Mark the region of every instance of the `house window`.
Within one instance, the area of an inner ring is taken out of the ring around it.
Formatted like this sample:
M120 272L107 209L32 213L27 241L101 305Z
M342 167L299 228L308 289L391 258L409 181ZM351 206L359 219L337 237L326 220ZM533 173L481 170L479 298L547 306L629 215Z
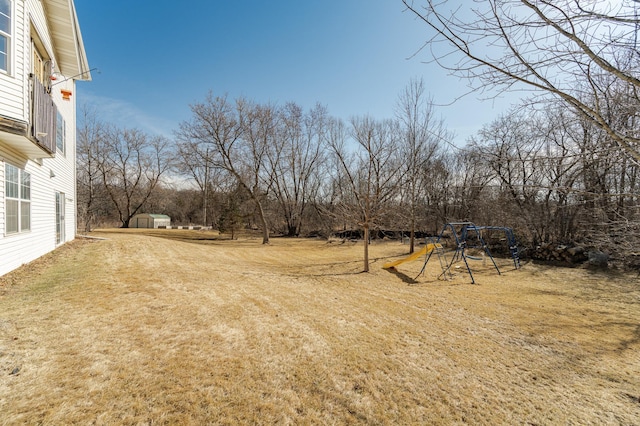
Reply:
M11 18L11 0L0 0L0 71L9 72L10 56L9 52L11 43L11 29L12 25Z
M55 196L56 204L56 244L59 244L65 241L65 197L64 193L56 192Z
M65 122L62 116L58 110L57 114L56 127L56 142L57 152L65 153L65 145L66 131Z
M31 204L30 200L31 180L30 174L16 167L9 164L5 164L5 206L6 210L5 217L5 232L9 234L27 231L31 230Z

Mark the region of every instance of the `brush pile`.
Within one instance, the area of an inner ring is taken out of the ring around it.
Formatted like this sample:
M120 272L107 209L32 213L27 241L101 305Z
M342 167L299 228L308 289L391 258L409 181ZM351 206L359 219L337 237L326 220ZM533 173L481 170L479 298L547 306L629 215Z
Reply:
M583 263L589 259L589 255L585 247L560 244L547 243L543 243L538 245L531 254L531 259L553 262L557 262L574 265Z

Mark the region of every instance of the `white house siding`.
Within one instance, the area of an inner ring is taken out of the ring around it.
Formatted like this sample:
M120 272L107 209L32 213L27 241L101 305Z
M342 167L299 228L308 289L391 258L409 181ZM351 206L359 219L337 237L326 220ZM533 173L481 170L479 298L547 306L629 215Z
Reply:
M36 162L27 160L23 157L6 149L0 149L0 156L3 171L0 181L4 193L4 167L8 163L25 170L31 175L31 231L6 235L4 219L4 194L2 198L3 213L2 218L2 232L0 236L0 275L10 271L54 249L55 245L55 222L52 230L52 221L48 216L52 215L51 208L55 212L55 198L51 201L54 196L53 191L47 184L49 175L46 167L40 165Z
M74 79L53 86L51 95L60 113L65 120L66 134L64 153L57 153L54 158L45 158L38 160L28 160L25 155L15 151L2 141L2 134L0 134L0 276L49 252L56 248L56 192L65 193L65 242L75 239L76 221L75 130L76 126L75 83ZM16 0L14 4L15 31L13 35L12 66L13 73L9 75L0 74L0 114L23 121L29 121L29 92L28 75L31 68L30 33L32 24L36 30L49 56L55 58L41 0ZM6 162L22 169L31 174L31 231L7 235L5 227L4 172ZM63 100L60 90L63 88L72 92L71 100Z
M54 173L55 177L48 179L52 189L51 199L53 203L51 217L55 218L55 192L60 192L65 194L65 241L70 241L75 238L76 226L76 160L75 138L76 132L75 111L76 107L75 100L75 83L72 79L67 82L54 86L51 94L57 107L59 112L65 120L65 149L64 153L57 152L54 158L42 160L44 168L48 168ZM72 91L72 95L70 100L62 100L62 96L60 92L61 88ZM54 227L54 238L55 236L55 225Z
M4 199L5 191L4 178L5 174L4 161L2 161L1 151L0 154L0 260L3 256L2 242L5 231L5 206ZM0 270L2 266L2 261L0 261ZM0 275L2 275L1 271Z
M69 158L59 155L54 158L37 161L27 160L22 156L0 146L0 276L53 250L56 246L56 227L55 216L56 212L55 197L57 191L65 194L65 243L75 238L76 221L75 176L73 164L75 156L74 142L71 136L75 133L68 128L75 123L67 123L67 150ZM7 162L26 171L31 175L31 231L7 235L5 230L4 207L4 166Z

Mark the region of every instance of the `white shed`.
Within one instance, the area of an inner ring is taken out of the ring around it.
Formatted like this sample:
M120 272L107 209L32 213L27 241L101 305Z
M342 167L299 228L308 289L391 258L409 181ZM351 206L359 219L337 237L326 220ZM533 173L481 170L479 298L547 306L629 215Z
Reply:
M170 226L171 220L169 216L161 214L155 214L141 213L143 214L138 214L132 217L129 224L129 228L153 228L166 227Z

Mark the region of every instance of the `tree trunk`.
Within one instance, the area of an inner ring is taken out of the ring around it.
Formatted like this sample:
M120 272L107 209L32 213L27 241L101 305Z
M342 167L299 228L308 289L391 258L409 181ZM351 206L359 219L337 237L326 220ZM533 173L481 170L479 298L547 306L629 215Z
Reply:
M363 229L364 233L364 268L363 272L369 272L369 227L368 225L364 225Z
M411 221L410 228L411 226L410 233L410 244L409 253L414 253L415 247L415 215L412 211Z
M291 224L287 226L287 236L290 237L297 237L299 234L299 228L297 224Z
M262 244L269 244L269 230L265 215L264 210L260 202L257 198L254 198L255 203L259 213L259 216L262 227L263 235L263 239Z

